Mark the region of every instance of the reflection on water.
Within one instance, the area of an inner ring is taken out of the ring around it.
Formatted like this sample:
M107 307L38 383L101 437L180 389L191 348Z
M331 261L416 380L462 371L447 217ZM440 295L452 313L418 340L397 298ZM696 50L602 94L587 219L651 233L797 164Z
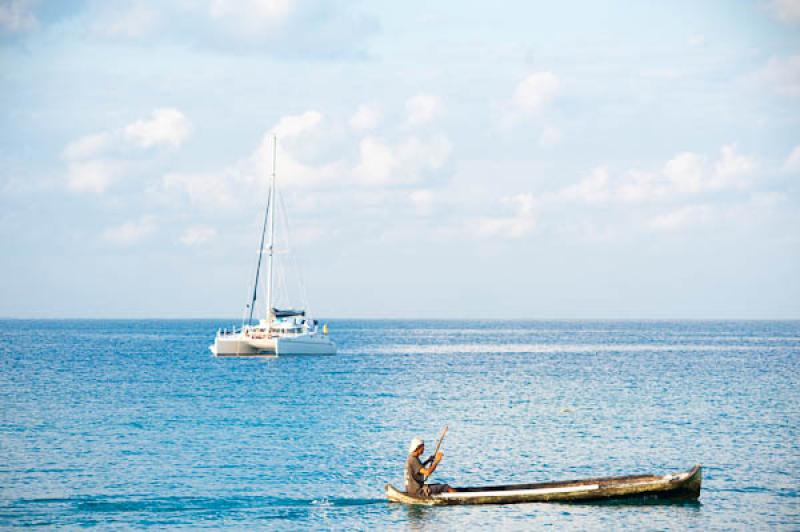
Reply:
M648 497L635 497L620 499L603 500L579 502L579 501L567 503L557 503L570 506L575 505L602 506L658 506L656 505L675 507L700 509L703 503L699 500L686 500L661 498L650 496Z
M430 512L438 510L434 508L422 506L418 506L402 505L410 529L417 531L425 530L427 521L426 517L430 516Z

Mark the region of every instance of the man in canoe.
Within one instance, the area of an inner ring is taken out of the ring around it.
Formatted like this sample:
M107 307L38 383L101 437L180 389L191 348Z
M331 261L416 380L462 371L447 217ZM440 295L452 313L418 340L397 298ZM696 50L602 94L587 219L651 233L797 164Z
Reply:
M411 496L420 497L427 497L436 494L446 492L452 492L456 491L446 484L424 484L425 479L433 473L442 459L443 455L441 451L437 452L435 456L431 456L424 462L420 461L420 457L424 451L424 442L420 437L415 437L411 441L405 467L405 483L406 493Z

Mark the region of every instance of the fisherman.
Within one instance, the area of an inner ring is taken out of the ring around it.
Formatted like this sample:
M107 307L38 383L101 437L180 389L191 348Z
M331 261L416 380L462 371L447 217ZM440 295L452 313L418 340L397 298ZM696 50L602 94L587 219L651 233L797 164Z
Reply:
M455 490L446 484L424 484L425 479L433 473L442 459L443 455L441 451L437 452L435 456L431 456L424 462L420 461L420 457L424 451L424 441L418 437L414 437L409 446L409 453L405 467L405 483L406 493L411 496L422 497L428 497L435 494L447 492L455 492Z

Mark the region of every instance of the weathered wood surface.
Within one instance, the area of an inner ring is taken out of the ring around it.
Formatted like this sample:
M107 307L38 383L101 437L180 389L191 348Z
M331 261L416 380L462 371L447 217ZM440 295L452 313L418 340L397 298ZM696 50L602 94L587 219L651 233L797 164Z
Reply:
M700 494L702 479L702 469L700 465L696 465L688 471L664 476L648 475L597 478L555 482L482 487L456 488L456 492L439 494L429 497L418 497L410 496L387 483L385 489L389 501L417 505L497 504L508 504L530 502L558 502L585 501L639 497L647 497L689 499L697 499Z

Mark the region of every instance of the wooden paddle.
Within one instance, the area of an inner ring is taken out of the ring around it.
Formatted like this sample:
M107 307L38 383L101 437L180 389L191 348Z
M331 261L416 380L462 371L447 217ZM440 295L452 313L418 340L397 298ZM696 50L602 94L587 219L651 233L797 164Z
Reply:
M447 424L442 431L439 438L434 452L432 456L429 460L426 460L426 464L434 461L436 456L440 449L443 440L448 430ZM427 480L430 475L426 475L424 480Z

